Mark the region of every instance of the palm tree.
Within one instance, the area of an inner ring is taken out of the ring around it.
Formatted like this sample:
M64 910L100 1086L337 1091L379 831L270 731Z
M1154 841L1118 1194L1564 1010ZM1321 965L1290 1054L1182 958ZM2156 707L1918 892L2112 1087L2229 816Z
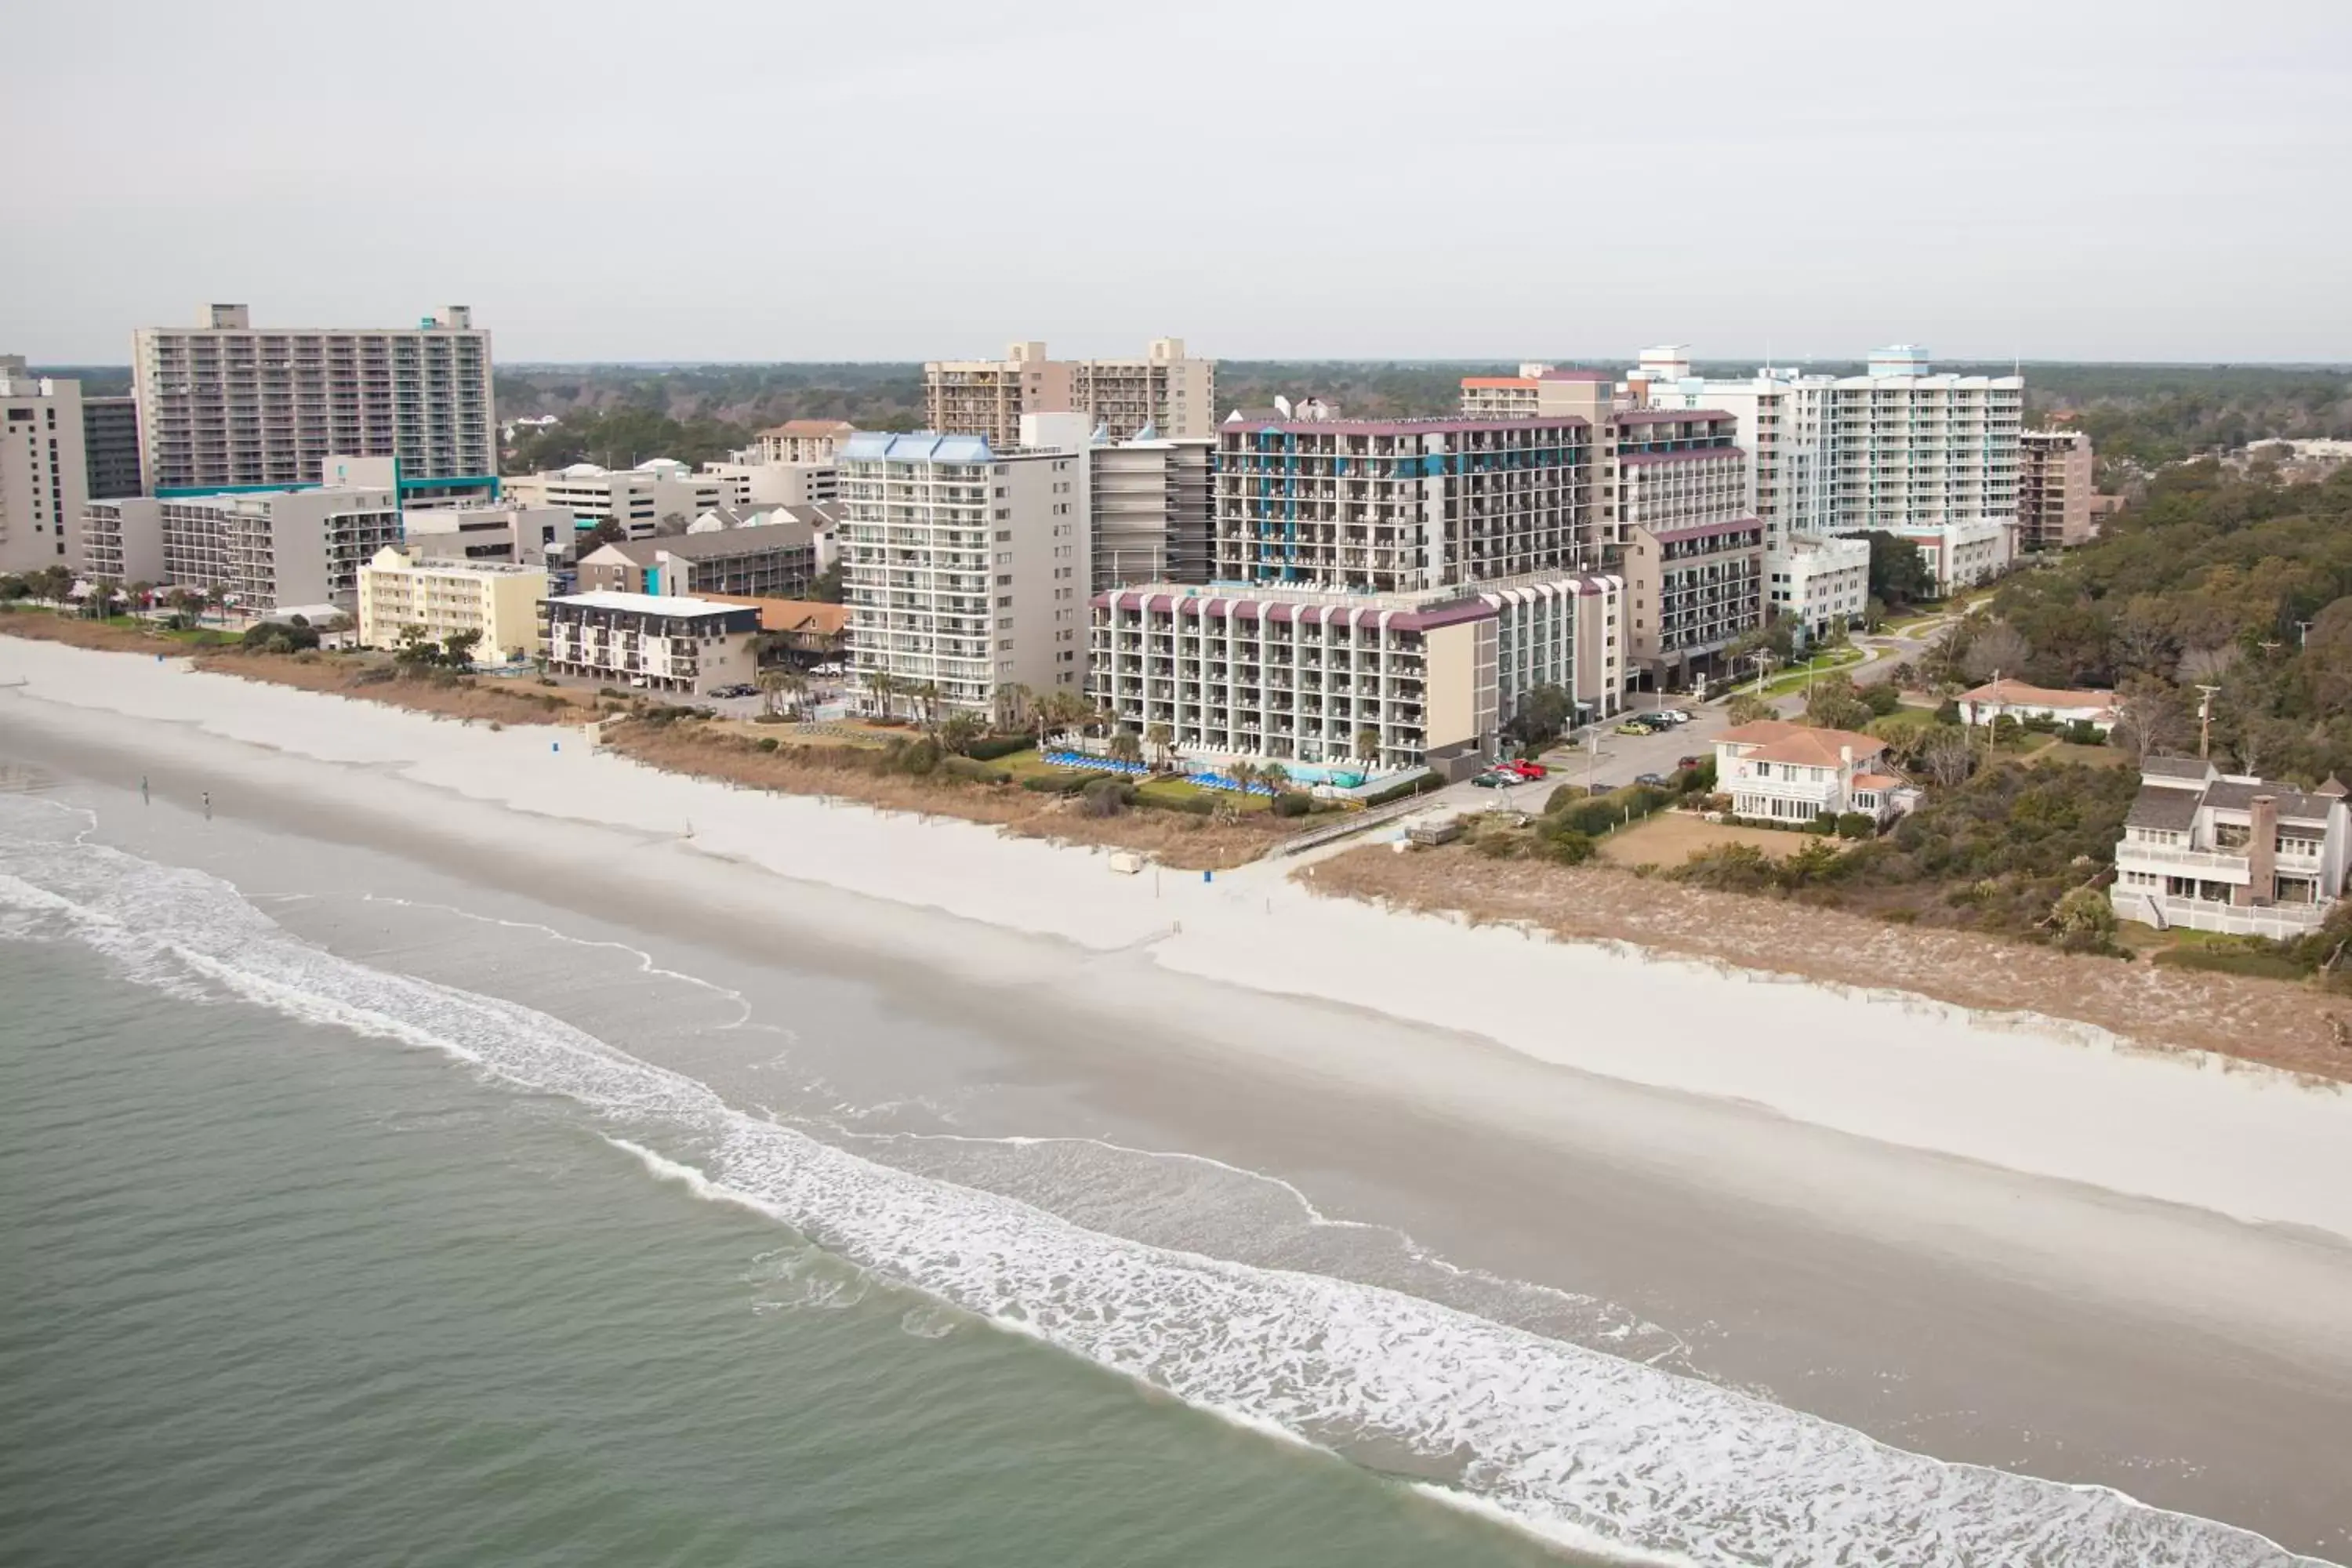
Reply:
M1039 705L1037 716L1040 728L1040 750L1045 749L1049 734L1080 728L1092 721L1095 711L1092 706L1074 692L1056 691L1047 695Z
M202 590L205 605L218 612L224 627L226 621L226 614L228 594L225 584L216 582L207 585Z
M899 681L887 670L877 670L866 677L865 685L876 704L880 716L886 719L892 717L895 710L895 700L901 689Z
M1164 769L1170 765L1173 743L1173 733L1171 726L1163 721L1148 725L1144 734L1144 741L1151 750L1156 765Z
M1226 775L1231 779L1236 795L1246 801L1251 785L1259 781L1259 771L1252 762L1245 758L1236 758L1225 769Z
M786 671L772 668L761 672L756 679L756 684L761 693L764 713L774 717L779 711L779 698L785 689Z
M150 608L156 587L151 583L142 580L131 582L125 587L131 602L131 607L134 613Z
M959 710L947 715L939 731L939 742L948 752L962 755L985 731L986 727L978 716L968 711Z
M936 740L943 698L937 680L926 680L913 689L913 696L920 726L927 734Z
M1381 734L1377 728L1366 727L1358 731L1353 738L1353 749L1356 759L1365 766L1368 772L1378 764L1381 750Z
M1108 754L1112 760L1128 763L1140 763L1142 754L1141 743L1130 729L1120 727L1112 732L1108 746Z
M1256 769L1256 780L1278 795L1284 791L1290 782L1289 770L1278 761L1269 761Z
M998 687L994 695L994 721L1000 731L1010 731L1024 728L1031 710L1035 700L1035 691L1025 684L1010 683Z

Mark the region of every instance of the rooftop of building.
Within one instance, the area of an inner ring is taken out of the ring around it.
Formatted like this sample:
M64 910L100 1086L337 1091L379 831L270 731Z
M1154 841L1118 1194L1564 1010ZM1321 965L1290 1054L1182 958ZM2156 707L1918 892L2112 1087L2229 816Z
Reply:
M387 546L368 562L368 571L408 571L436 575L534 576L546 577L542 567L488 561L479 561L424 555L400 547Z
M1747 760L1832 768L1844 763L1848 751L1856 762L1884 753L1887 742L1860 732L1814 727L1777 720L1766 720L1735 727L1717 735L1716 743L1744 748L1739 754Z
M2142 762L2142 786L2126 818L2127 826L2175 831L2188 830L2200 808L2249 813L2256 796L2269 796L2274 803L2280 821L2323 827L2344 795L2334 779L2312 792L2251 775L2223 775L2205 760L2153 756Z
M550 598L549 605L677 617L694 617L735 614L748 606L685 595L656 595L610 591L597 591Z
M818 418L795 418L757 432L761 437L839 437L854 433L855 426L845 420Z
M848 627L854 612L847 605L824 602L719 594L703 595L711 603L755 608L760 612L761 630L772 633L794 633L824 637L838 637Z
M609 552L638 566L649 566L664 555L689 560L701 560L752 553L768 550L802 548L812 542L814 531L807 521L783 521L770 522L752 522L700 532L690 532L610 542L583 558L583 564L593 563Z
M2016 706L2062 708L2113 708L2115 692L2091 689L2046 689L2017 680L2002 679L1986 683L1961 694L1960 701Z

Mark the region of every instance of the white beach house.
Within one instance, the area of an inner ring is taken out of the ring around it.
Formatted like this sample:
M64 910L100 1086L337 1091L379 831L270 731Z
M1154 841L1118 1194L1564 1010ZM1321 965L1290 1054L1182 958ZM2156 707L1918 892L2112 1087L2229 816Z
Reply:
M1717 792L1732 796L1732 811L1739 816L1808 824L1823 815L1864 813L1882 820L1911 809L1918 795L1886 762L1886 742L1860 732L1818 728L1780 721L1759 721L1730 729L1716 739Z
M2343 891L2352 850L2352 812L2347 812L2345 785L2332 779L2314 793L2246 775L2226 775L2200 759L2149 758L2142 766L2142 783L2116 849L2111 901L2118 917L2163 929L2171 927L2280 939L2297 937L2321 925Z
M2063 724L2086 721L2105 734L2118 721L2113 691L2084 689L2043 689L2011 679L1997 679L1963 693L1957 700L1963 721L1969 725L1990 724L2003 716L2020 721L2042 717Z

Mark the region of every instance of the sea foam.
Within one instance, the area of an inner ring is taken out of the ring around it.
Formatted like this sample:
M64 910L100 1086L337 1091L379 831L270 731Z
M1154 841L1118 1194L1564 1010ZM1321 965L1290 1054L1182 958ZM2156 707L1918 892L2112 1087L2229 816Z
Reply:
M301 1019L444 1053L500 1083L570 1100L605 1123L608 1140L697 1196L768 1215L849 1262L1005 1330L1033 1337L1232 1420L1341 1453L1375 1452L1437 1500L1487 1513L1576 1549L1633 1562L1734 1564L2251 1565L2308 1563L2243 1530L2147 1507L2121 1494L1936 1460L1726 1388L1493 1322L1393 1290L1305 1273L1261 1268L1104 1236L1015 1200L898 1171L732 1108L701 1082L644 1062L532 1008L349 962L289 936L221 879L11 827L13 806L0 801L0 906L18 912L9 935L69 934L103 950L141 983L228 994Z

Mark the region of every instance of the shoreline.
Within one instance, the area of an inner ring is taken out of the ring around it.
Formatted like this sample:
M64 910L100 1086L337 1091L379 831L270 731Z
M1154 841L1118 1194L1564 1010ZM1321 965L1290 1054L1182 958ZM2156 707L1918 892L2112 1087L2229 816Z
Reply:
M872 988L914 1032L894 1061L916 1063L927 1019L996 1041L982 1079L1076 1094L1061 1111L1028 1097L935 1142L906 1121L852 1121L840 1138L898 1167L1076 1216L1095 1213L1073 1159L1125 1190L1142 1173L1248 1189L1213 1237L1181 1226L1110 1233L1238 1264L1328 1273L1323 1249L1370 1228L1429 1246L1461 1290L1569 1291L1698 1333L1709 1381L1952 1463L2109 1491L2189 1519L2236 1519L2335 1552L2323 1467L2299 1458L2352 1393L2352 1338L2329 1306L2352 1271L2342 1220L2344 1097L2294 1089L2276 1073L2223 1074L2055 1044L2043 1030L1986 1031L1936 1003L1857 999L1786 980L1317 897L1273 874L1179 881L1109 876L1101 858L943 823L766 795L548 749L551 731L489 732L144 664L125 679L85 654L0 697L19 758L120 793L152 772L156 832L219 857L242 841L265 910L338 952L351 917L330 904L274 906L268 889L403 887L402 861L478 889L440 894L466 911L678 966L697 983L770 997L770 1018L794 1019L794 970ZM1312 1192L1301 1254L1259 1255L1261 1212ZM390 858L257 870L275 837ZM899 1029L877 1016L831 1047L859 1062ZM1693 1037L1665 1054L1639 1032L1653 1006ZM2070 1150L2085 1163L2056 1183L2026 1177ZM855 1104L900 1091L883 1060ZM760 1104L757 1069L732 1075L738 1103ZM1697 1048L1729 1030L1748 1031L1739 1051ZM211 791L219 828L186 809ZM1855 1033L1902 1037L1857 1055Z
M576 821L720 861L1014 934L1055 938L1081 954L1133 951L1149 973L1213 981L1248 996L1297 997L1473 1037L1531 1059L1647 1087L1745 1103L1834 1132L2229 1215L2352 1238L2352 1183L2310 1173L2352 1167L2352 1096L2256 1065L2191 1052L2085 1048L2080 1025L1954 1016L1952 1005L1908 992L1862 999L1750 968L1722 970L1668 951L1623 952L1322 895L1331 860L1297 884L1281 862L1202 879L1173 872L1113 877L1103 856L975 827L730 787L587 752L548 730L493 731L153 662L0 637L0 679L27 679L0 701L121 743L122 721L171 722L174 731L267 748L283 757L352 764L492 810L498 838L553 837ZM929 944L924 961L999 984L1043 978L1037 955L976 931L948 945ZM877 910L850 938L903 950L909 935ZM1670 1000L1674 1027L1654 1031L1647 1016ZM761 895L793 900L786 882Z

